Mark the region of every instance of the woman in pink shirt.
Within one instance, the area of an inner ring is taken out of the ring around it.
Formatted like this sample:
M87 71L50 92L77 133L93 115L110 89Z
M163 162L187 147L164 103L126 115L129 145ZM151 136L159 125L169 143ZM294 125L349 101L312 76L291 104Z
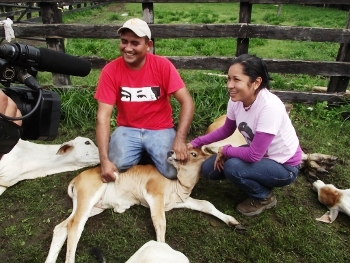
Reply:
M251 216L259 214L265 210L274 207L278 202L272 191L274 187L281 187L292 183L296 178L300 168L302 153L296 133L282 101L275 95L269 91L269 75L265 63L258 57L247 54L243 54L236 58L228 70L227 88L230 96L228 104L225 124L220 128L206 135L197 137L188 144L188 148L197 148L229 137L237 128L246 140L247 144L239 147L228 145L220 148L218 154L211 157L202 164L202 173L206 178L214 180L228 179L248 195L248 198L237 206L237 210L244 215Z

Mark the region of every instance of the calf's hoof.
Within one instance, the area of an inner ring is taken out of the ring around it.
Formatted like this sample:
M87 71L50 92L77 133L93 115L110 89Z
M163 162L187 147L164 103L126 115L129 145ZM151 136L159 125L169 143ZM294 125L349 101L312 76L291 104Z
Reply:
M237 224L239 225L235 225L235 230L237 230L239 232L245 232L246 230L246 228L241 224Z

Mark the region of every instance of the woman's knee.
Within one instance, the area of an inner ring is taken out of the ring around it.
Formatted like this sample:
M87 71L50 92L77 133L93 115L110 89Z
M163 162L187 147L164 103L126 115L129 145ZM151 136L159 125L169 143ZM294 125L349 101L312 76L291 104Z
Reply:
M241 180L244 180L245 175L247 171L247 166L246 168L247 163L237 158L231 158L226 161L224 165L224 173L226 178L233 183L239 183L243 181Z

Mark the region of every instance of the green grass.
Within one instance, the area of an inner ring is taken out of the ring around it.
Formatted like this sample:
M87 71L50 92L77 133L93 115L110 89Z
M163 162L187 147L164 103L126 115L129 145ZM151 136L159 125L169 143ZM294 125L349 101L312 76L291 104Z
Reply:
M313 263L336 262L349 262L350 249L348 241L350 225L349 217L341 212L333 224L325 224L314 220L326 212L327 208L318 202L317 194L313 191L306 175L301 172L298 178L291 186L276 189L278 206L255 217L244 217L236 212L235 206L246 197L233 185L226 181L215 182L201 179L192 193L193 198L209 200L220 210L237 218L247 229L246 234L240 234L220 221L202 213L183 209L166 212L167 224L166 241L174 248L186 254L192 263L245 262L273 262L280 263L309 262ZM3 262L44 262L49 249L54 227L70 214L72 205L66 191L67 184L79 171L59 174L40 179L23 181L11 187L0 196L0 257ZM295 104L290 116L298 134L302 148L307 153L321 153L339 156L339 162L323 180L343 189L350 187L350 161L349 141L350 121L344 117L344 112L350 112L350 103L335 107L322 102L313 105ZM124 262L141 246L150 239L156 239L148 208L135 206L120 215L109 210L88 220L78 246L76 262L97 262L87 252L92 246L102 248L108 262ZM52 143L61 143L79 135L94 139L96 111L96 101L92 98L100 70L92 70L88 77L71 77L72 83L85 88L65 90L58 90L62 100L62 113L58 137ZM209 71L179 70L195 101L196 111L188 139L203 133L208 125L217 117L225 113L228 98L224 78L206 74L219 72ZM276 17L277 5L254 5L252 19L253 23L301 26L313 26L343 28L348 14L340 10L288 5L283 5L281 17ZM238 4L199 4L155 4L155 23L236 23L238 19ZM264 58L280 58L334 61L338 50L338 44L251 39L250 51ZM236 39L156 39L157 53L164 55L199 55L234 56ZM112 5L64 16L65 23L121 23L131 16L142 17L141 4ZM110 60L119 55L118 40L69 39L66 46L68 54L83 55L96 55ZM272 88L280 90L302 90L311 91L312 86L327 86L329 79L322 76L273 74ZM39 73L39 83L51 85L51 73ZM172 99L175 122L178 122L179 104ZM64 262L65 245L59 255L59 262ZM129 17L123 17L122 13L128 13Z

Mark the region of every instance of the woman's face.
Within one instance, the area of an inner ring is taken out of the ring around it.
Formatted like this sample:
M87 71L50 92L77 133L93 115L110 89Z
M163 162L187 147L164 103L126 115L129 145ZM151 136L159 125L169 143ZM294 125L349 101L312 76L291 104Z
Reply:
M248 106L253 103L256 97L256 89L260 86L261 78L259 77L251 84L249 76L245 75L242 68L241 64L237 63L229 67L227 82L227 86L231 100L235 102L238 101L242 101L245 106Z

